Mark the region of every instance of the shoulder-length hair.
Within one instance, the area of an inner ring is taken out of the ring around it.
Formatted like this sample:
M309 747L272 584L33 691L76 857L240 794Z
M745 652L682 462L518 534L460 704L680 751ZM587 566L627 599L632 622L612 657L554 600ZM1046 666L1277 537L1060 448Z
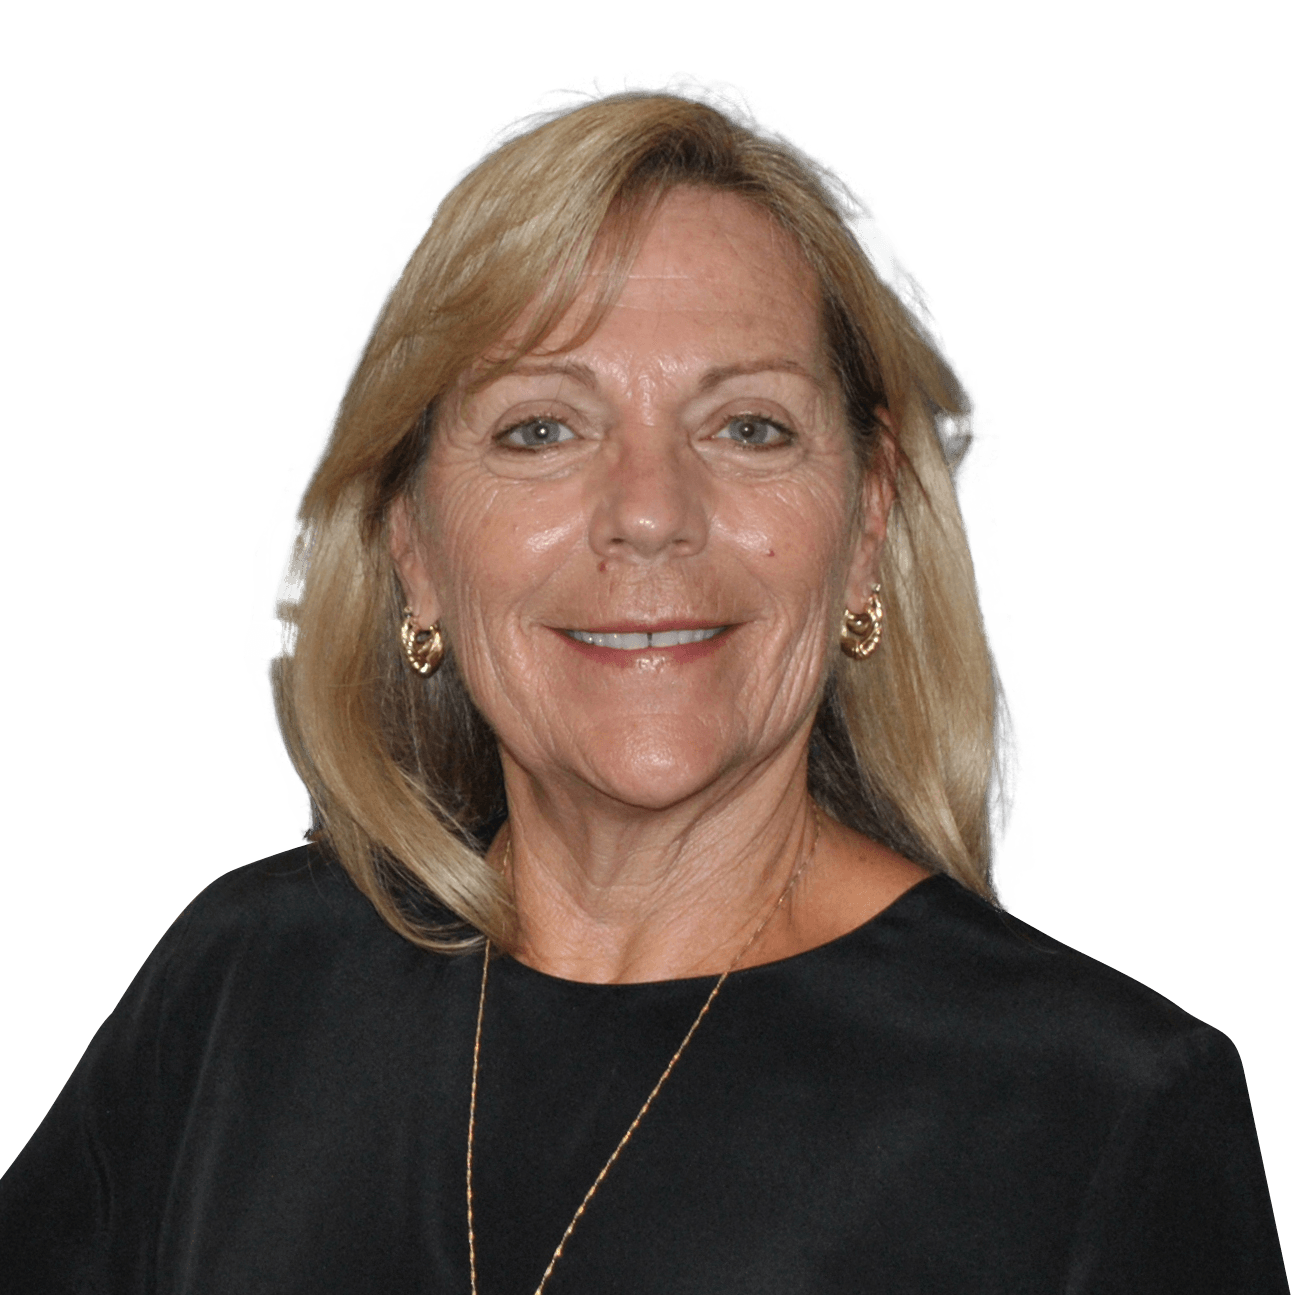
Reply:
M810 744L811 793L838 820L990 896L989 800L995 767L997 692L942 426L968 413L967 397L921 326L880 278L848 225L849 200L839 184L794 148L702 103L666 94L624 94L601 99L545 121L492 151L445 199L385 305L343 399L332 436L303 500L298 548L299 601L284 610L291 645L277 665L276 690L284 740L314 803L317 839L325 844L393 929L427 949L462 949L486 937L508 946L514 919L505 883L481 854L506 815L502 770L493 734L464 687L450 651L439 672L427 680L405 667L399 642L402 596L388 544L392 506L401 497L410 501L435 428L438 403L487 354L501 367L541 345L572 303L592 254L609 257L608 285L573 346L589 335L616 294L654 205L673 187L687 184L733 193L769 213L802 251L821 286L824 336L841 385L847 419L865 473L885 436L897 494L880 565L886 631L878 651L861 663L839 659L825 685ZM525 337L500 359L500 342L533 302Z

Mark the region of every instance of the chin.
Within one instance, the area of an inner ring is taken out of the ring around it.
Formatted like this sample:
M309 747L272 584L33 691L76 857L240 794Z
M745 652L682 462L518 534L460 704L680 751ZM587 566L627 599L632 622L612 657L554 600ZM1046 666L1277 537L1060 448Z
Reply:
M692 723L678 726L636 725L618 744L611 733L601 733L597 751L589 751L586 763L590 782L603 793L625 804L648 810L667 809L706 789L737 762L736 754L715 740L716 735Z

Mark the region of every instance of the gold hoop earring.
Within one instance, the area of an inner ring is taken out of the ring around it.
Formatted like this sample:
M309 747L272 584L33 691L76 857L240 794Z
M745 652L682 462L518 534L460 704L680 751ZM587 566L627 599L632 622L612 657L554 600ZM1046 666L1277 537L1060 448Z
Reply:
M847 608L844 612L840 632L840 648L843 653L854 660L862 660L875 651L882 637L884 611L880 597L880 585L874 585L863 612L857 615Z
M445 642L438 622L427 629L420 630L416 627L413 610L406 606L403 610L403 616L400 628L400 640L407 662L412 670L423 677L430 677L439 667L445 654Z

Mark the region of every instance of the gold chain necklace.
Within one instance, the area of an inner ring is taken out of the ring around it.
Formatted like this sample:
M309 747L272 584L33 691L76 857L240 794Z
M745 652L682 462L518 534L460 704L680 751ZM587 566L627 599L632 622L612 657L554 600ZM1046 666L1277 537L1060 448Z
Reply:
M810 849L796 868L774 905L714 984L696 1017L639 1110L589 1188L567 1226L533 1294L541 1295L575 1228L615 1162L637 1129L687 1047L725 982L782 907L795 884L815 856L821 832L822 816L816 802L812 802L815 822L815 830ZM474 1043L468 1126L466 1168L467 1223L471 1289L471 1295L478 1295L473 1210L473 1153L481 1042L491 946L488 940L485 947ZM511 859L511 832L505 846L504 871L506 875Z

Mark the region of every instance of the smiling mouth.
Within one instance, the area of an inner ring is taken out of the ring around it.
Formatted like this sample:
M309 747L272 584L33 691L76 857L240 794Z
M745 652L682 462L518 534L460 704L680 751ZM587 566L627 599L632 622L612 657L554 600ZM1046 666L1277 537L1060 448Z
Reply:
M727 626L696 629L680 629L646 632L592 632L576 630L562 631L576 641L597 647L626 651L641 651L653 648L670 648L703 642L718 636Z

